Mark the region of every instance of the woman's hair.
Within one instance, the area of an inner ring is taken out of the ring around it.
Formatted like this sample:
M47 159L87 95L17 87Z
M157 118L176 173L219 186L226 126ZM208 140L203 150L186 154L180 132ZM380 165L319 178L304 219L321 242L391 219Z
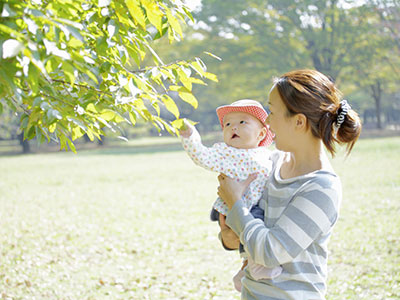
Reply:
M307 119L307 126L310 126L312 134L317 138L321 138L328 151L334 156L335 152L334 143L347 144L347 155L351 151L361 132L361 122L357 113L349 107L343 107L344 101L341 102L342 93L336 87L332 80L320 72L313 70L297 70L286 73L280 77L275 79L274 83L288 111L288 116L292 116L300 113L305 115ZM345 117L343 122L338 128L338 116Z

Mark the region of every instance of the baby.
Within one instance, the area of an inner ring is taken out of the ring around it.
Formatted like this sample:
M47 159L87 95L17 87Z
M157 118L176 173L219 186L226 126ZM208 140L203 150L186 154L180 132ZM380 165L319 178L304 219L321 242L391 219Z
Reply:
M239 181L245 180L251 173L258 173L257 178L250 184L243 197L247 207L255 218L264 220L264 212L258 205L273 164L270 159L270 152L266 147L272 143L273 135L265 124L267 113L259 102L247 99L243 99L235 102L230 105L225 105L217 108L216 112L222 127L224 143L217 143L210 147L205 147L201 142L201 138L194 126L185 122L187 129L180 131L183 147L193 161L198 165L208 170L224 174ZM251 276L256 280L273 278L279 275L282 270L281 266L271 269L254 263L252 259L247 256L241 244L239 249L244 260L242 268L233 278L236 290L241 291L241 280L244 275L244 269L246 265ZM229 207L218 197L213 206L210 218L214 221L219 220L219 214L226 216Z

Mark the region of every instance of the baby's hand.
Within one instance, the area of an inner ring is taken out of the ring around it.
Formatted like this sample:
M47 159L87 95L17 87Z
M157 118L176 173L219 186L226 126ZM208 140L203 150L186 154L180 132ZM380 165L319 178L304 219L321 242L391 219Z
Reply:
M179 131L179 133L182 137L187 138L188 138L192 135L193 131L192 126L185 118L183 121L184 122L183 125Z

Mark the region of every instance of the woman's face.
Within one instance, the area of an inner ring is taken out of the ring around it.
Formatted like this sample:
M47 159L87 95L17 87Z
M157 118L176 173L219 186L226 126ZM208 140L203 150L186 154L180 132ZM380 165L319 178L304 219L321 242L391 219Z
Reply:
M269 126L271 131L275 136L274 137L275 144L277 149L284 151L290 152L293 141L294 128L293 123L294 118L287 115L287 109L281 98L279 93L276 87L273 87L269 95L269 101L268 101L270 113L269 114L266 122Z

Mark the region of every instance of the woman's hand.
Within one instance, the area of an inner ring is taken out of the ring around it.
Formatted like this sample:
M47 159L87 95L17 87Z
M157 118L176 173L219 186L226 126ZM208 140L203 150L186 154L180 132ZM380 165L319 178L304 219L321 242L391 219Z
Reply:
M219 183L218 191L217 193L220 198L225 202L230 210L238 200L240 200L249 185L253 180L257 178L257 174L251 174L246 180L238 182L235 180L221 173L218 177Z

